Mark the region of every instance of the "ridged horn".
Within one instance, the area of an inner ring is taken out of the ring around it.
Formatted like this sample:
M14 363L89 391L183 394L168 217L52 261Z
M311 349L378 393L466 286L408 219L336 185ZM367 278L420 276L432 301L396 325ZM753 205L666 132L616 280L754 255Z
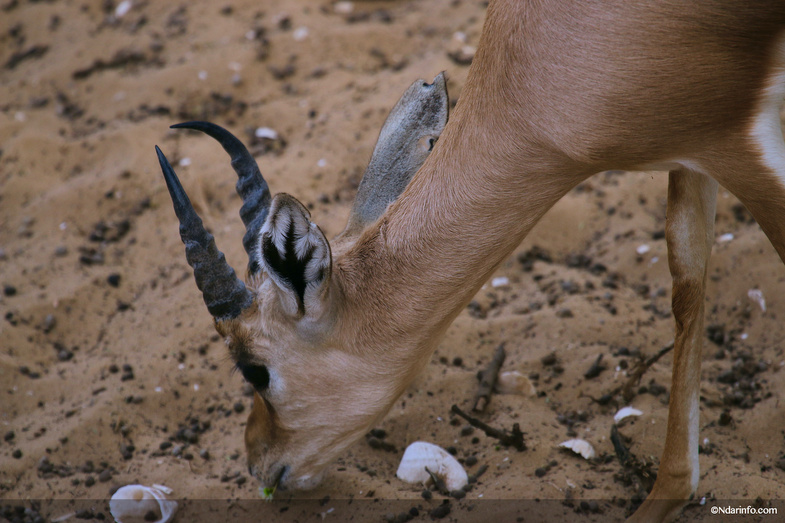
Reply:
M218 250L213 236L204 227L202 221L194 209L176 174L161 150L156 146L156 152L173 204L175 212L180 222L180 236L185 246L187 263L193 268L197 287L202 291L204 301L211 315L218 321L236 318L253 303L253 295L236 275L235 271L226 261L224 254Z
M271 196L268 185L264 179L254 158L242 142L227 130L212 123L200 121L192 121L174 125L170 128L182 128L200 131L217 140L229 155L231 159L231 164L238 176L236 187L237 192L243 200L243 204L240 210L240 216L247 229L243 239L243 244L249 258L248 270L250 274L257 274L261 269L258 251L259 234L267 216L271 202Z

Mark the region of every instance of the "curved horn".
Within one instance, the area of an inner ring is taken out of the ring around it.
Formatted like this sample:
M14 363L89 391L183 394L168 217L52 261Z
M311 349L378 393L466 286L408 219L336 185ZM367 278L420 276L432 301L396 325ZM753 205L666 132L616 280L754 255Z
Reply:
M238 278L230 265L226 262L224 254L217 248L213 235L206 231L201 220L195 211L176 174L161 150L156 146L156 152L173 204L175 212L180 222L180 236L186 248L186 259L193 269L197 287L202 291L204 300L211 315L218 321L235 318L253 302L253 295Z
M208 122L198 121L192 121L174 125L170 128L184 128L200 131L210 136L219 142L231 158L231 164L238 176L236 190L243 200L243 204L240 210L240 216L247 229L243 239L243 244L249 258L248 270L250 274L257 274L261 269L258 251L259 234L264 223L270 207L271 199L269 188L261 173L255 160L241 141L224 128Z

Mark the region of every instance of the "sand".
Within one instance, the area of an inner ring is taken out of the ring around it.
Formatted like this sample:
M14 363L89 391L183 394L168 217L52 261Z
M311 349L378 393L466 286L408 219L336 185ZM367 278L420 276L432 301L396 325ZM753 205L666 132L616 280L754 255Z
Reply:
M614 412L626 403L618 397L603 405L596 401L623 383L639 356L652 356L673 341L673 325L664 231L666 178L663 173L609 172L588 179L558 203L503 265L467 309L455 321L427 367L379 425L392 452L359 441L329 467L324 481L314 492L277 492L275 503L256 502L258 483L247 474L242 434L250 404L249 389L232 369L186 264L174 216L152 146L160 145L174 164L195 205L234 268L246 265L233 174L224 153L210 139L167 127L195 117L216 122L250 142L254 128L271 127L282 138L270 148L256 142L257 159L271 187L300 197L329 238L342 230L359 180L388 110L412 81L448 71L451 99L459 99L469 66L456 57L477 44L486 6L474 0L441 0L334 3L324 0L133 2L125 14L116 1L1 1L0 12L0 350L0 505L32 507L48 520L80 511L82 517L108 515L107 501L114 490L129 483L166 484L183 504L177 521L240 519L266 521L379 521L443 516L445 521L565 517L600 521L624 516L639 499L640 483L620 465L610 440ZM701 408L701 479L697 495L681 519L711 519L709 507L721 503L775 505L785 498L785 422L779 402L783 392L785 270L764 235L733 196L721 187L708 291ZM453 448L471 475L488 466L466 497L436 511L448 497L422 498L422 486L405 484L394 476L405 446L418 439ZM520 452L450 419L451 404L470 409L479 371L502 342L508 354L502 371L517 370L532 380L536 396L495 395L481 419L497 428L521 424L528 450ZM664 440L672 354L667 354L646 372L630 403L644 414L618 428L633 454L656 470ZM591 462L556 446L576 436L593 444L599 456ZM601 354L605 369L592 379L583 376ZM767 308L748 297L749 289L761 290Z

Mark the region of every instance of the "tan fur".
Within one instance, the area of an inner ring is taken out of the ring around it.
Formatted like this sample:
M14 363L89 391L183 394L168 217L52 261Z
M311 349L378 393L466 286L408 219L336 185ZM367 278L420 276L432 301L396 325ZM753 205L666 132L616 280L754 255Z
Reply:
M373 225L332 245L332 271L318 317L286 315L270 278L253 281L260 313L240 318L243 328L218 328L271 370L271 387L256 397L245 435L250 467L263 482L273 482L281 466L290 467L281 484L305 488L317 482L323 468L381 418L429 359L443 332L485 281L555 202L586 177L604 169L671 169L667 233L674 284L673 303L677 326L673 387L666 444L654 492L634 517L655 522L675 514L694 489L697 478L697 390L699 380L705 269L712 244L716 180L738 196L758 220L781 256L785 258L785 167L765 163L752 131L759 112L764 110L765 92L785 66L776 51L785 29L785 2L736 1L675 2L498 0L490 4L478 50L458 106L430 156L403 193ZM781 135L772 134L772 144L783 149Z

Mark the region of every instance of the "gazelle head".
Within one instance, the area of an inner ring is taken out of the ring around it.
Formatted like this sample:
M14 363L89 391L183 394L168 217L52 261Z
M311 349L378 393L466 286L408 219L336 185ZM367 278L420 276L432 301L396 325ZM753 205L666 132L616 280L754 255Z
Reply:
M383 416L401 392L400 380L389 377L395 370L378 366L379 354L358 345L344 315L353 305L345 303L341 272L333 270L336 260L395 200L424 161L448 120L448 98L444 76L440 73L431 85L419 80L407 90L388 116L361 184L345 230L338 236L335 254L321 229L310 221L310 213L295 197L281 193L273 197L253 157L239 140L223 128L207 122L187 122L172 127L198 130L216 139L229 155L238 177L236 188L244 203L239 211L246 230L243 243L249 259L246 282L240 280L217 248L213 236L206 231L176 175L160 149L155 147L180 225L180 234L199 289L238 370L255 389L254 401L244 436L250 472L264 484L301 489L316 486L325 467Z

